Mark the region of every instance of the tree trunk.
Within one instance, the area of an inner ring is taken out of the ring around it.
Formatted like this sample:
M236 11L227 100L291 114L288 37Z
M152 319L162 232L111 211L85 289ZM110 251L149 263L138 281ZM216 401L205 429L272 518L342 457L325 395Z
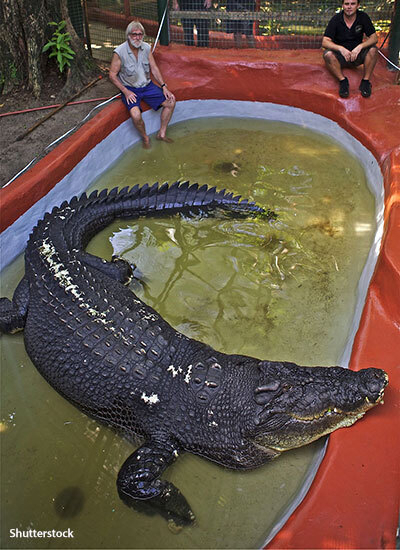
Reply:
M67 0L60 0L61 7L62 19L66 21L66 29L70 36L70 46L75 52L75 56L71 61L71 65L68 70L66 83L60 94L61 99L66 99L76 93L92 79L100 74L101 72L97 65L87 50L85 49L84 44L75 31L68 13Z
M28 0L3 0L0 11L0 53L1 83L4 91L9 91L14 87L20 84L25 84L32 90L35 96L39 95L42 82L41 59L41 49L45 41L45 31L48 23L54 15L46 6L45 0L37 0L32 3Z
M59 22L64 19L67 23L66 30L71 34L70 46L76 54L66 75L66 83L60 94L61 99L75 93L101 72L89 54L72 26L67 7L67 0L1 0L0 5L0 93L6 93L22 85L30 90L37 98L40 94L45 69L47 54L42 54L42 48L50 38L55 28L47 24L52 21ZM48 61L55 64L54 57Z

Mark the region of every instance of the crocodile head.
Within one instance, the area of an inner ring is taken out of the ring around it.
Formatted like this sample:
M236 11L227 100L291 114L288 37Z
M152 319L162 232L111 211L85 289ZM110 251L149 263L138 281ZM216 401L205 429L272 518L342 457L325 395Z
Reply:
M341 427L350 426L365 414L365 412L383 400L384 389L388 382L388 377L384 370L369 368L356 372L340 367L300 367L291 363L261 362L259 366L260 378L254 393L254 399L256 406L255 429L251 437L255 443L267 450L279 452L307 444Z

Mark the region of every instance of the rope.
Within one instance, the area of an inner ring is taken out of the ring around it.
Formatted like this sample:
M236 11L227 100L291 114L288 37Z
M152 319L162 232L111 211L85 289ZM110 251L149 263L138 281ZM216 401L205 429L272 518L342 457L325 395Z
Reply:
M97 109L103 106L112 101L120 96L120 94L118 94L103 102L96 106L79 122L71 129L45 147L43 151L46 152L51 147L60 141L65 137L75 130L82 124L86 121L89 116ZM40 156L37 156L29 162L25 167L6 183L1 187L6 187L16 179L27 170L30 168L33 163L38 161Z
M400 71L400 67L399 67L396 65L391 61L379 50L378 49L379 54L390 64L396 69Z
M395 68L395 69L400 70L400 67L399 67L396 65L383 54L381 50L383 49L383 47L391 33L391 30L393 29L390 29L381 45L378 49L379 54L390 64Z
M32 108L22 110L3 113L0 113L0 117L29 113L34 112L41 110L53 109L60 106L62 104L53 104L55 105L50 105ZM93 98L79 101L69 102L66 106L76 105L93 102L99 101L103 101L111 98L105 97L99 98Z

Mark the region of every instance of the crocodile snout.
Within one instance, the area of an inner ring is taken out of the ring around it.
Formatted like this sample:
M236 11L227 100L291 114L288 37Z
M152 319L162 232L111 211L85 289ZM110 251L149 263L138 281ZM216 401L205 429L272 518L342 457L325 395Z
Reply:
M388 383L388 376L385 371L381 369L373 368L369 368L359 372L361 379L361 385L364 391L366 397L371 403L375 403L381 400L383 396L384 389Z

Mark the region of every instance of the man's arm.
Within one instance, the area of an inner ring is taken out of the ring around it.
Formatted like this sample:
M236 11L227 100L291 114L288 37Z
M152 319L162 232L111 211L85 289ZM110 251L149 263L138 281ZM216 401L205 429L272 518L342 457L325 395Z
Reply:
M362 49L373 46L378 43L378 38L376 33L372 33L365 41L362 42L351 51L351 61L354 61L357 57L361 51Z
M126 98L128 103L132 103L136 101L136 95L131 91L126 88L122 83L117 76L121 68L121 60L119 56L114 51L112 58L109 73L109 80L124 94Z
M149 60L151 71L155 79L156 79L160 86L162 86L163 92L166 99L174 98L174 95L169 90L155 61L154 57L150 51L149 54Z
M330 50L337 51L342 54L346 61L350 61L351 59L351 52L348 50L343 46L336 44L332 39L327 36L324 36L322 40L322 47Z

